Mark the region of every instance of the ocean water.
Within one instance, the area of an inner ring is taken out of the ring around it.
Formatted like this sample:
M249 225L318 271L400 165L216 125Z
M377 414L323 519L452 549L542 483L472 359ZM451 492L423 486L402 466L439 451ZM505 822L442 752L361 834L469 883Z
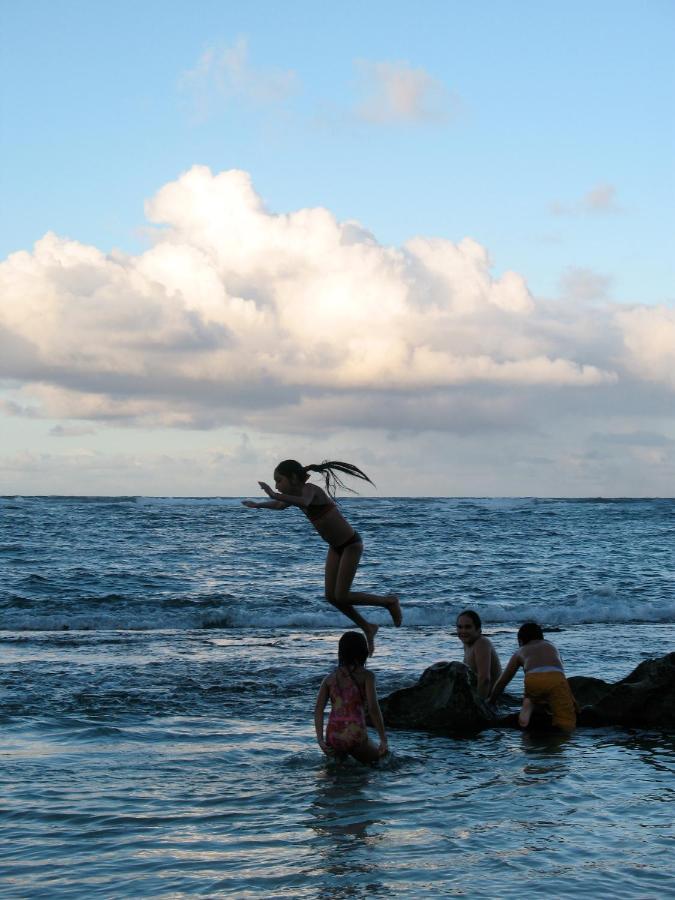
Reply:
M324 547L300 512L250 511L234 499L4 498L0 500L0 891L2 897L225 897L250 898L483 897L660 897L675 894L673 806L675 735L654 731L581 728L567 740L536 740L515 732L489 731L468 740L391 730L389 757L373 767L327 761L314 742L312 716L317 687L335 662L337 639L349 624L321 598ZM356 588L401 593L404 627L392 628L383 610L367 610L382 626L371 663L381 696L414 681L433 661L462 658L452 624L466 605L479 610L502 659L513 652L519 622L533 616L552 629L569 673L620 679L644 659L672 651L675 637L675 500L349 499L342 506L367 543Z

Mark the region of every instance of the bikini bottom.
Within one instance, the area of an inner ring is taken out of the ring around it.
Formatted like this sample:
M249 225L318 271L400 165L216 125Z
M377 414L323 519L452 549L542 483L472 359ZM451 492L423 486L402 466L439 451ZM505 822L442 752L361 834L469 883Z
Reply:
M354 533L351 538L344 542L339 545L335 545L331 544L330 547L339 554L341 555L343 550L348 547L352 545L360 543L362 544L363 542L362 538L358 532L354 530Z

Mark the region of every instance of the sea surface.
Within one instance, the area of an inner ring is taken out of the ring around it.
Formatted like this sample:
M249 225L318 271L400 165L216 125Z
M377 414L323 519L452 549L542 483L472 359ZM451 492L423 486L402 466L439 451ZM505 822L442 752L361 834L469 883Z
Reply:
M0 897L102 897L371 898L662 897L675 895L675 735L643 730L580 729L567 740L537 740L513 731L489 731L468 740L391 730L389 756L373 767L328 761L314 742L313 705L321 680L335 664L337 638L350 625L322 599L324 546L300 511L249 511L236 499L0 497ZM432 662L463 656L452 626L459 610L475 608L504 661L516 649L515 632L524 619L539 619L561 651L568 673L619 680L644 660L675 648L675 500L345 499L343 511L366 540L356 588L401 595L405 624L395 630L383 609L365 610L381 627L372 661L380 696L414 682ZM516 677L509 690L519 695L523 677Z

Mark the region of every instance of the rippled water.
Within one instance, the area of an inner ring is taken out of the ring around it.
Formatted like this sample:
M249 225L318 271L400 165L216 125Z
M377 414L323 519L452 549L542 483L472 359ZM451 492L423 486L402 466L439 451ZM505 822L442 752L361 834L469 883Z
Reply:
M675 736L646 731L578 730L568 741L537 741L513 732L489 732L465 741L398 730L390 734L391 757L374 768L326 762L313 741L312 708L319 682L332 665L343 621L321 601L321 547L300 517L248 514L233 501L3 500L0 542L0 892L7 897L521 897L662 897L675 890L672 862ZM402 589L407 617L404 629L382 628L373 667L381 696L414 680L432 661L462 657L450 624L458 607L478 606L502 658L514 650L516 625L532 609L560 630L551 635L563 653L568 673L619 679L644 659L673 650L673 537L675 506L671 501L429 501L353 501L347 507L369 543L362 583Z

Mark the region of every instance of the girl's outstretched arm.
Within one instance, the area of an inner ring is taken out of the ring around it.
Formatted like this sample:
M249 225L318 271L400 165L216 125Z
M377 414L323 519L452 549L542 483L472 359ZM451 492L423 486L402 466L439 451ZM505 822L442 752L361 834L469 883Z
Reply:
M375 683L375 675L371 672L366 672L366 698L368 706L368 710L372 723L376 730L380 739L378 750L378 754L383 757L388 751L388 744L386 732L382 714L379 704L377 694Z
M255 509L269 509L280 510L289 508L289 504L278 501L272 501L258 502L247 500L245 500L241 503L248 508Z
M514 676L518 668L522 665L522 660L518 651L511 658L509 662L492 689L487 702L494 702L498 698Z
M328 697L328 687L324 678L318 693L315 705L315 727L317 742L322 750L326 754L330 754L332 749L325 743L323 723L324 721L324 712Z
M261 481L259 484L262 490L274 501L282 503L286 506L292 505L304 508L308 507L314 500L317 494L320 490L316 485L306 484L302 486L302 493L298 495L285 494L274 491L267 483Z

